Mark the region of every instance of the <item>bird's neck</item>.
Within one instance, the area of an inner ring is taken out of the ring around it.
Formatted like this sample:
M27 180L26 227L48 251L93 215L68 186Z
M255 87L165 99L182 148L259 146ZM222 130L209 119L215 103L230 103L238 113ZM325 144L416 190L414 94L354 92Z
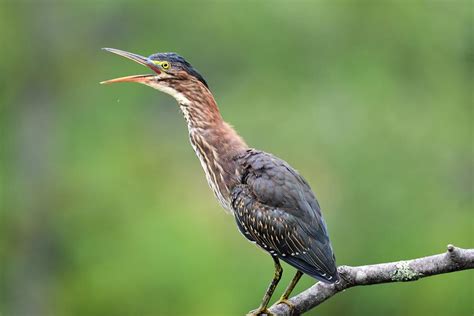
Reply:
M202 85L200 92L181 96L181 98L176 98L188 126L190 142L204 169L209 185L224 208L231 210L230 203L230 190L239 182L239 172L234 157L249 148L233 128L223 120L216 103L210 91Z

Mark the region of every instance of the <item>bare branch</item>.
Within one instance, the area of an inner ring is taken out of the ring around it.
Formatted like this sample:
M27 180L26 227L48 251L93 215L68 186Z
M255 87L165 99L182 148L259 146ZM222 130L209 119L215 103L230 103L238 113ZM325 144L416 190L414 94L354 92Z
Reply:
M299 315L319 305L339 292L352 287L363 285L368 285L393 282L397 282L414 281L429 276L474 268L474 249L464 249L456 247L452 245L448 245L446 253L416 259L387 263L354 267L346 266L340 266L338 270L341 276L341 281L335 284L327 284L319 282L310 288L295 296L289 299L289 302L295 306L292 310L287 304L273 305L269 310L276 315Z

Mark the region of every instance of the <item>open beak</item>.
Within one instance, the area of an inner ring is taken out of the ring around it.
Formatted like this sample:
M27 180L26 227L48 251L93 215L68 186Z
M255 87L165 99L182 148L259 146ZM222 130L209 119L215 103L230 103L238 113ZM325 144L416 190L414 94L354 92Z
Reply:
M147 67L154 71L157 75L161 74L161 70L149 59L145 57L132 53L116 49L110 48L104 48L102 49L121 56L127 58ZM144 75L135 75L117 78L100 82L101 84L105 84L121 82L135 82L142 83L147 81L156 76L155 74L148 74Z

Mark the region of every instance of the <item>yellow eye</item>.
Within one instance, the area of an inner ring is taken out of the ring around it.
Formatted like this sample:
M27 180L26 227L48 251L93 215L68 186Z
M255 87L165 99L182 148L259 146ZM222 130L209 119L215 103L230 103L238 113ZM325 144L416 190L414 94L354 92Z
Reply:
M161 67L166 70L167 69L171 68L170 67L170 64L168 62L164 61L161 63Z

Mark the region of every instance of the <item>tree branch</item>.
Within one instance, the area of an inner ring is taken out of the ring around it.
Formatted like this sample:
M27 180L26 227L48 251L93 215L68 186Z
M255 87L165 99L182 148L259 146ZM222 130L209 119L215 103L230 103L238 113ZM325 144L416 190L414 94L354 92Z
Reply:
M342 279L336 284L327 284L319 282L310 288L295 296L289 299L290 303L294 305L293 310L286 304L273 305L269 310L276 315L299 315L319 305L339 292L352 287L363 285L368 285L393 282L397 282L414 281L429 276L474 268L474 249L464 249L456 247L452 245L448 245L446 253L416 259L387 263L354 267L346 266L341 266L337 269Z

